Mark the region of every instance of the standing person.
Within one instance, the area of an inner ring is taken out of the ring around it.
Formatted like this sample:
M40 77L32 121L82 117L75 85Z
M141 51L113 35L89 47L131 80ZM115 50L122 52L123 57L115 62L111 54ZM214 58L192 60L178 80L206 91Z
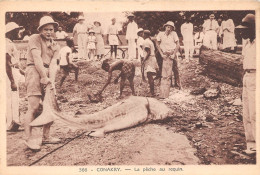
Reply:
M87 48L89 52L89 58L90 60L94 60L96 49L96 39L94 30L90 29L92 30L89 30L89 35L87 39Z
M240 30L241 37L246 40L245 46L243 48L243 54L244 58L243 63L243 68L245 73L243 79L243 92L242 96L243 106L243 121L244 125L246 142L247 148L244 152L247 154L255 154L256 152L256 105L255 101L256 95L255 97L256 87L256 41L255 37L256 37L255 19L255 15L251 14L247 14L242 20L242 24L236 27Z
M195 47L194 45L195 50L195 54L198 55L199 55L200 49L200 48L202 45L204 37L204 32L203 34L202 28L200 25L195 31L194 39Z
M84 22L85 20L83 16L79 16L78 21L78 23L74 26L73 31L73 36L74 38L77 33L78 52L78 58L81 59L86 59L87 57L87 44L86 40L87 36L88 28L85 24Z
M58 31L54 34L56 34L56 38L59 39L64 39L68 37L68 35L64 30L63 32L62 27L58 27Z
M20 125L19 106L19 85L18 87L19 82L18 81L21 75L19 69L19 61L18 52L14 43L13 44L13 40L17 39L19 30L24 27L19 26L15 23L14 22L10 22L6 24L6 34L5 32L6 38L6 75L7 73L6 82L6 118L7 130L10 131L17 131Z
M144 37L143 48L143 52L144 60L143 58L141 69L143 70L142 72L142 76L143 78L145 74L147 76L150 89L150 96L155 96L154 87L154 76L158 75L159 69L155 55L155 48L153 43L150 38L151 33L150 32L149 30L144 30Z
M78 81L78 77L79 67L72 62L72 51L74 48L74 44L73 40L69 39L67 39L66 41L66 45L68 46L64 46L60 51L60 68L62 73L62 77L60 83L60 87L61 87L64 81L69 74L72 70L75 72L75 81Z
M116 20L115 18L112 19L112 23L113 24L109 25L107 33L107 39L108 37L107 44L111 45L110 46L111 58L112 60L113 52L115 52L115 60L117 57L117 47L119 44L119 40L121 44L122 43L118 35L118 30L116 24L115 26Z
M137 32L138 37L137 42L137 49L138 61L140 61L141 62L143 58L143 50L142 46L144 41L143 35L144 33L142 28L139 28Z
M203 26L203 30L204 36L203 45L211 49L217 50L217 35L219 30L219 26L217 21L215 20L215 16L216 15L212 14L208 17L210 18L204 22Z
M223 17L223 21L222 21L220 29L219 36L223 38L223 49L224 49L228 51L233 51L234 53L234 49L236 45L235 35L234 31L235 29L234 23L232 19L228 18L228 15L225 13Z
M175 86L179 88L180 88L180 84L179 75L176 57L176 53L178 52L179 48L179 39L177 34L174 30L174 24L172 21L168 21L165 25L164 23L165 32L160 32L157 36L157 40L156 42L158 46L159 53L160 53L163 59L162 70L162 75L160 89L160 98L167 98L169 97L171 82L173 68L174 70L175 82Z
M96 51L97 59L100 60L103 58L105 51L103 36L104 38L104 32L102 28L101 27L101 23L97 21L95 21L94 24L95 25L93 29L95 33L97 43L96 44Z
M135 21L134 20L134 16L133 14L129 14L128 17L129 22L127 26L126 33L126 38L128 46L128 58L131 59L136 59L136 49L137 35L138 27Z
M191 21L190 17L188 17L185 19L185 23L181 25L181 33L183 37L183 39L185 55L186 62L189 62L190 59L193 58L194 48L193 29L193 24L189 21Z
M24 127L26 136L25 144L32 150L40 150L40 145L33 139L32 132L32 128L29 124L35 119L35 115L38 110L40 102L44 95L44 89L48 84L52 85L55 79L56 72L52 70L57 66L57 60L59 56L59 45L53 40L52 36L54 33L54 28L59 25L49 16L45 16L40 19L39 26L37 29L39 32L39 34L35 34L31 36L28 45L28 54L26 72L25 78L26 90L28 98L28 109L26 114L25 123ZM43 125L43 131L42 144L51 143L59 143L61 139L55 138L50 136L50 128L53 122Z

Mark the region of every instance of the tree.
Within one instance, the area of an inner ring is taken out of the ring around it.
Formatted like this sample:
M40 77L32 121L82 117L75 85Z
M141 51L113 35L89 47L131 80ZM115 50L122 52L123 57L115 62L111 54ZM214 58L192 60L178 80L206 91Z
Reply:
M37 33L37 28L39 25L40 18L43 16L48 15L53 17L54 21L58 22L61 27L67 32L72 32L74 26L77 22L77 19L80 14L84 14L81 12L6 12L6 23L11 22L16 22L17 24L22 26L27 30L31 31L31 33Z

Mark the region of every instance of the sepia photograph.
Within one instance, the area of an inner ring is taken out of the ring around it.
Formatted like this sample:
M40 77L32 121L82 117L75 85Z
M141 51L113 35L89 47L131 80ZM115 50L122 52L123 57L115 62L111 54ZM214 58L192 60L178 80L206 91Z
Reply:
M8 10L4 12L4 18L0 20L5 26L1 33L5 35L2 64L4 72L0 82L5 84L1 98L5 99L1 109L5 109L2 118L5 124L0 130L5 133L4 146L6 151L4 161L7 168L17 167L74 166L79 168L74 173L104 173L119 173L123 174L150 173L158 174L177 173L185 173L185 166L190 165L220 166L225 165L244 165L257 166L257 121L257 82L256 78L257 60L256 36L260 33L256 28L258 11L253 8L235 9L188 9L169 10L124 8L110 11L94 10L69 10L65 8L61 10L26 10ZM124 169L120 166L130 166Z

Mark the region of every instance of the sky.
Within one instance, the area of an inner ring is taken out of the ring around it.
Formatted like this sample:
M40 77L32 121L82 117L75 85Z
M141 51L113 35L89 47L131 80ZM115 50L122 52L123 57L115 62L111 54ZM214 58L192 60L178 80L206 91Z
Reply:
M105 12L106 13L98 12L100 13L90 12L92 13L85 12L84 15L85 19L85 23L89 24L93 24L94 21L99 21L101 24L102 29L103 29L105 34L107 33L107 29L110 24L111 24L111 20L112 18L116 18L116 26L117 24L119 31L120 29L121 31L123 22L127 21L127 18L126 18L124 13L122 12L109 12L111 13Z

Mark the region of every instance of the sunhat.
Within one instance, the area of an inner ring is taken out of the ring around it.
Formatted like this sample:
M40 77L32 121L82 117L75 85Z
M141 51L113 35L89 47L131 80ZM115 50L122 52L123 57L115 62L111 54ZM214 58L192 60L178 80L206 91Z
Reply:
M95 33L94 30L90 29L89 32L90 33Z
M57 27L58 25L58 23L53 20L52 17L48 16L45 16L41 18L39 23L39 27L36 29L39 31L41 27L42 27L47 24L52 24Z
M251 14L247 14L242 20L242 23L238 26L235 28L248 28L253 25L255 24L255 15Z
M97 23L101 26L101 23L98 21L94 21L94 24Z
M142 29L144 28L139 28L137 31L137 33L145 31Z
M171 27L175 28L175 26L173 22L172 21L168 21L167 23L163 25L163 27L168 26L173 26Z
M20 26L14 22L10 22L6 24L6 33L7 33L15 29L21 29L24 27Z
M82 20L86 20L85 19L83 16L79 16L78 21Z
M146 34L150 34L149 35L151 34L150 30L144 30L145 35Z

